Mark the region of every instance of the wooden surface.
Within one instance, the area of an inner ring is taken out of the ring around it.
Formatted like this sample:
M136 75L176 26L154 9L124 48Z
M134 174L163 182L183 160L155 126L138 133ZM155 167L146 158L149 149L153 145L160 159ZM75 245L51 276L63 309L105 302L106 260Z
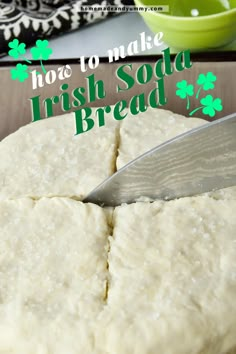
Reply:
M105 99L93 102L92 106L100 106L109 104L113 104L122 99L129 100L133 95L145 92L146 96L155 87L154 78L149 84L143 85L136 85L130 90L116 94L115 89L116 85L121 82L116 78L116 70L123 63L108 64L100 63L99 67L95 70L82 73L79 64L71 64L72 71L72 75L69 79L62 81L56 80L54 84L44 86L43 88L32 90L32 84L31 77L21 84L19 81L13 81L10 77L10 67L0 67L0 105L1 109L0 118L0 140L20 127L32 121L31 106L29 98L40 95L41 104L44 99L61 93L60 86L63 82L69 85L67 92L71 93L72 90L80 86L86 86L86 77L94 72L96 80L103 79L107 94ZM231 113L236 112L236 92L235 88L236 82L236 62L194 62L193 67L180 72L174 72L171 76L165 77L165 84L166 96L169 102L163 108L168 109L181 114L188 115L186 108L186 100L182 100L175 95L176 87L176 83L184 79L193 85L198 77L199 73L206 73L211 70L218 78L215 89L207 92L202 95L211 94L215 97L221 97L224 107L223 111L217 114L215 118L220 118ZM54 115L64 114L59 103L54 106ZM57 69L60 65L46 65L47 71L53 69ZM133 63L133 73L143 62ZM191 110L199 106L199 102L192 102ZM144 58L143 64L148 62L148 58ZM33 70L38 67L30 67ZM201 113L196 115L201 117ZM150 64L154 66L155 62Z

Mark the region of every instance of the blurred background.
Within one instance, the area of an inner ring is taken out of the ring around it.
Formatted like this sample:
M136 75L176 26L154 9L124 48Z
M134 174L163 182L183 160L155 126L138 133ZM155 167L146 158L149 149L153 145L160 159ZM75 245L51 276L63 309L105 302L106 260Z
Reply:
M42 0L13 1L5 0L0 2L0 57L5 57L1 60L13 60L7 54L9 49L8 44L12 39L17 38L28 46L33 45L36 39L50 39L50 47L54 50L51 59L64 58L77 58L83 55L86 57L95 54L102 57L107 55L107 50L116 46L125 45L139 37L139 33L144 31L148 34L152 33L144 22L139 13L123 13L103 11L85 12L79 12L80 5L88 5L92 6L101 5L105 7L111 5L121 6L124 4L127 6L134 5L133 0L84 0L80 1Z
M141 13L137 12L128 13L104 11L84 12L80 11L81 5L86 6L94 6L101 5L105 7L110 5L122 7L122 5L129 6L135 5L133 0L81 0L77 1L69 0L65 1L59 0L0 0L0 61L14 60L7 55L9 48L7 44L15 38L24 43L29 47L34 44L37 39L49 39L53 53L50 59L71 58L77 58L83 55L87 57L95 54L101 57L107 56L107 50L120 45L126 46L132 41L139 39L139 33L144 32L148 35L153 35L156 27L165 14L158 18L158 13L153 13L152 16L142 18ZM155 4L159 5L162 3L170 5L170 9L179 10L173 14L187 15L183 10L193 1L192 9L200 6L201 0L188 0L165 1L151 0L152 1L144 0L139 2L135 0L136 4L146 5ZM227 10L227 4L233 8L235 3L235 10L234 17L231 16L236 32L236 7L235 0L209 0L204 2L208 11L210 4L213 12L217 9L216 4L226 4L224 8ZM161 47L150 49L140 54L156 54L170 44L166 43ZM232 41L221 48L224 50L236 50L236 41ZM149 21L155 24L154 29L150 30L149 25ZM227 25L227 21L223 18L223 24ZM29 58L29 49L25 55ZM156 31L163 30L157 26Z

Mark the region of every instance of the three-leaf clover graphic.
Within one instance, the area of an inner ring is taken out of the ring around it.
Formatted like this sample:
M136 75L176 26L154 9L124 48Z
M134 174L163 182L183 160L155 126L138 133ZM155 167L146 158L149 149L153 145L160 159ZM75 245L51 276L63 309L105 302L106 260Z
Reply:
M42 60L48 60L50 56L52 53L52 49L48 47L48 41L46 40L37 40L36 42L36 46L32 48L31 48L30 52L31 51L33 59L37 60L40 59L40 62L42 69L43 72L46 73L46 70L43 65Z
M202 89L206 91L212 89L214 89L215 85L214 83L217 79L217 77L211 72L207 72L206 74L201 73L198 77L197 84L201 86L200 87L197 92L196 97L198 100L200 92Z
M186 108L189 109L190 107L190 102L189 97L194 95L194 86L190 84L185 80L182 80L176 84L177 89L176 91L176 95L180 97L182 99L187 99L187 104Z
M48 60L50 56L52 53L52 49L48 47L48 41L46 40L37 40L36 42L36 46L31 49L32 58L36 60L40 59L40 62L43 73L46 74L46 70L42 62L42 60ZM31 64L32 62L25 57L24 55L26 52L25 46L26 47L25 43L20 43L18 39L16 37L15 39L8 43L8 45L10 49L8 53L9 55L15 59L19 59L18 58L22 59ZM23 65L19 63L16 66L16 68L11 70L11 76L13 80L14 80L18 79L21 83L22 82L29 77L29 73L33 72L29 69L27 65ZM36 72L37 75L41 73L37 72Z
M220 98L216 98L214 99L211 95L207 95L207 96L201 99L200 102L204 107L203 110L202 110L204 114L211 116L209 117L214 117L216 113L215 111L222 111L223 107L222 106L222 102Z
M11 48L8 52L9 56L14 57L12 58L17 59L21 57L27 62L30 63L32 62L23 56L26 52L25 47L26 47L25 43L20 43L18 39L14 39L14 40L8 43L9 48Z
M28 68L28 66L23 64L18 63L14 69L11 69L11 76L13 80L14 80L18 79L20 82L24 82L28 77L29 75L27 70Z
M13 48L8 51L9 56L10 56L16 59L18 58L26 52L25 47L26 45L23 43L19 43L19 40L17 39L12 40L14 41L9 42L8 46L11 48Z
M190 112L189 116L190 115L191 116L197 111L201 109L202 109L203 114L208 115L211 117L214 117L216 113L216 111L222 111L223 107L222 105L222 101L220 98L216 98L214 99L212 95L208 95L206 96L200 100L200 103L203 105Z
M211 117L214 117L217 111L222 111L223 107L221 98L215 98L211 95L208 95L200 99L201 106L191 111L189 114L191 116L199 110L202 110L202 113ZM196 94L196 99L199 99L199 95L201 90L208 91L206 90L214 89L217 78L212 72L207 72L206 74L200 73L196 82L200 86ZM190 101L189 97L194 96L194 86L190 84L185 80L176 83L177 88L176 95L183 99L187 98L187 109L190 110Z

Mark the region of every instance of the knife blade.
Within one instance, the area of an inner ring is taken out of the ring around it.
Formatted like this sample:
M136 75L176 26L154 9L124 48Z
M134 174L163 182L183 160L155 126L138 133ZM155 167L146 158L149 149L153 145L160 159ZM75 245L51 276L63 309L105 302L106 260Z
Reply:
M196 195L206 192L236 185L236 112L226 117L193 129L170 140L154 148L135 159L120 169L91 192L84 200L84 202L90 202L105 206L117 206L123 203L131 203L137 201L140 197L149 198L152 200L159 199L169 200L177 198Z

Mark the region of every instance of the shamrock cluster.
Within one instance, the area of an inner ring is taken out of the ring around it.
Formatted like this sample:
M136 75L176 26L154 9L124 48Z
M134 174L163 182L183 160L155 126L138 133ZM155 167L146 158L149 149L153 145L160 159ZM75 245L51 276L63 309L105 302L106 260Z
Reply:
M196 99L199 99L200 94L202 90L207 91L215 88L215 84L214 84L217 78L212 72L208 72L205 74L201 73L198 77L196 84L199 86L195 96L193 84L189 84L186 80L184 80L177 82L176 87L177 87L176 94L178 96L182 99L186 99L187 103L186 104L186 109L190 111L190 97L194 96L194 94ZM191 111L189 114L191 117L196 111L202 110L203 115L209 115L211 118L215 116L216 111L222 111L223 107L222 104L222 100L219 98L215 98L211 95L208 94L200 99L201 106Z
M43 72L45 75L46 70L43 64L43 60L48 60L52 53L52 49L48 47L48 40L37 40L34 47L30 50L32 57L32 59L36 60L40 60L40 64ZM15 39L8 44L10 49L8 54L15 59L23 60L30 64L33 63L25 57L26 50L25 47L26 47L25 43L19 43L19 39ZM18 63L15 68L11 69L11 76L13 80L18 80L23 83L29 76L30 70L28 65L24 64Z

